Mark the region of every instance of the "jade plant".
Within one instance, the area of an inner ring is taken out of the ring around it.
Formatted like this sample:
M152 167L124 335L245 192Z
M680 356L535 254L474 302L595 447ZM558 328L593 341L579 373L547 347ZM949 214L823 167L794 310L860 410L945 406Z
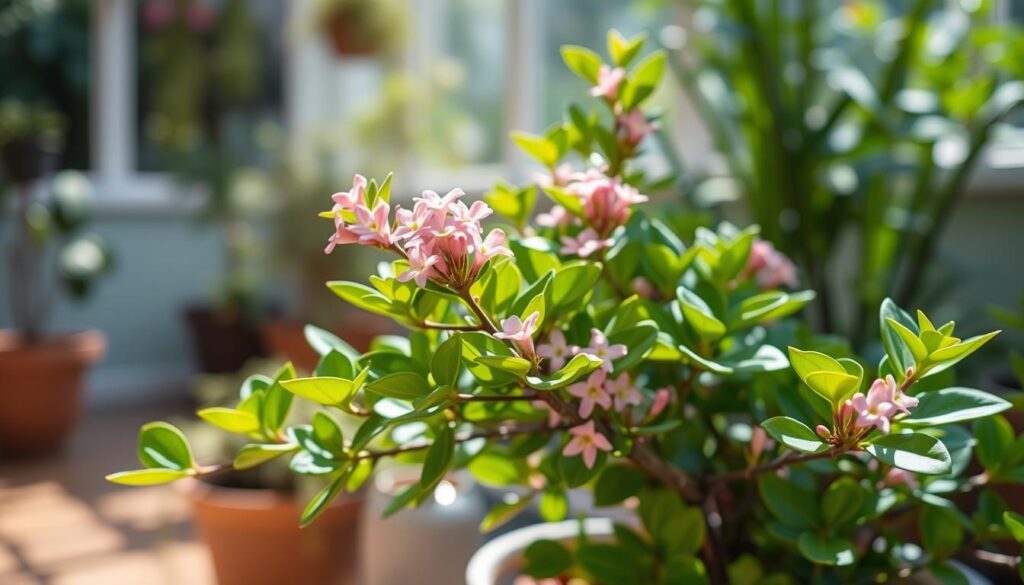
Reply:
M955 583L962 565L948 562L1021 532L1020 524L988 486L1024 478L1024 444L998 414L1011 405L982 391L955 385L952 368L996 334L960 338L952 322L936 327L922 311L913 317L887 299L879 310L885 358L870 365L832 337L814 337L797 319L814 294L794 288L800 277L790 261L750 228L697 229L689 246L666 225L643 193L649 185L635 161L654 125L642 108L661 80L666 58L658 51L641 58L643 38L627 39L613 31L609 38L610 63L581 46L562 50L567 66L591 86L592 105L572 107L566 119L542 135L516 134L513 140L548 169L530 186L501 185L476 202L456 188L443 195L429 190L407 202L392 202L390 176L380 182L356 176L351 189L334 194L327 254L362 245L391 255L367 282L329 281L329 289L359 309L390 317L410 331L406 337L382 337L364 354L323 330L308 326L307 339L322 357L312 375L300 375L288 364L272 377L251 376L242 386L237 407L200 410L205 421L250 440L231 461L197 462L184 434L162 421L143 426L138 445L144 468L107 476L121 485L151 484L245 469L285 456L296 474L321 476L324 486L297 520L308 525L340 492L357 490L385 460L421 465L420 479L393 498L387 514L426 502L447 473L463 468L488 486L515 488L483 518L481 529L491 531L535 504L546 521L578 516L566 496L571 489L591 489L595 508L622 507L637 514L637 521L616 524L612 541L583 534L573 543L538 541L525 550L525 573L538 579L578 578L591 583L873 583L922 571ZM317 413L305 421L288 417L294 399L318 404ZM959 493L984 489L982 510L961 509ZM541 191L555 204L531 220ZM985 557L1011 565L1017 558L992 550ZM505 218L500 227L483 226L496 212Z

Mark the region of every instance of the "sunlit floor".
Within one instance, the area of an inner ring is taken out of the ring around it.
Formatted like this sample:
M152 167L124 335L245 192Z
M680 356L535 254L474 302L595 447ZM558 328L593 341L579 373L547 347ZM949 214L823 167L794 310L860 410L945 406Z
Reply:
M137 466L133 440L140 424L184 408L165 405L157 408L138 408L86 414L64 452L41 461L0 461L0 583L5 585L38 584L212 584L214 580L209 553L195 538L186 503L171 487L122 488L106 483L102 477L108 472Z

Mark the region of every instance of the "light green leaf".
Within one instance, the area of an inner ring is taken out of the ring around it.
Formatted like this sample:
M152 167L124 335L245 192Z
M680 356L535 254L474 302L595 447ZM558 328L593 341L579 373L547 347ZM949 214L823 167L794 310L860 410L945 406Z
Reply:
M910 352L916 363L921 363L928 357L928 352L923 342L919 339L918 334L899 322L893 318L890 317L886 319L889 326L900 338Z
M495 530L513 519L527 507L532 502L532 494L525 497L520 497L513 494L508 494L508 501L504 500L494 505L479 525L479 529L482 533L486 533Z
M332 479L330 483L318 492L307 505L302 514L300 521L300 527L307 527L316 517L324 511L327 507L341 492L345 484L346 477L342 474Z
M414 372L396 372L382 377L366 384L366 390L382 396L390 397L405 400L413 400L428 395L432 388L422 375Z
M462 345L460 333L455 333L438 347L431 359L431 373L437 385L455 387L458 379L462 361Z
M299 449L299 446L293 443L288 443L284 444L249 444L244 446L237 454L234 460L233 467L237 470L242 470L252 468L283 455L293 453Z
M947 347L934 351L928 358L929 362L937 364L929 368L925 376L936 374L954 365L965 358L1001 332L999 330L982 335L976 336Z
M430 493L448 471L454 459L456 443L454 430L446 425L437 432L433 442L428 450L424 461L419 484L424 494Z
M598 75L601 63L601 58L594 52L584 47L570 45L566 45L561 48L561 54L566 66L578 76L593 85L596 85L598 81Z
M553 390L567 386L600 367L604 360L588 354L582 353L574 356L566 365L546 379L535 376L528 376L526 379L529 386L538 390Z
M187 470L195 467L195 462L191 449L185 436L180 430L166 422L152 422L142 426L138 439L137 451L141 462L148 468L160 468L174 470Z
M104 478L108 481L116 484L132 486L143 486L156 485L168 483L193 475L194 471L190 469L180 470L157 468L145 469L120 472L109 474Z
M481 356L475 359L476 363L484 365L494 369L512 374L518 378L522 378L532 367L531 362L523 358L515 356Z
M1006 511L1003 515L1003 521L1013 537L1019 544L1024 545L1024 515L1022 515L1012 511Z
M764 421L761 425L776 441L792 449L805 453L817 453L827 449L828 445L819 439L813 430L795 419L782 416L778 416Z
M559 151L556 145L543 136L539 136L519 131L512 131L511 138L521 150L547 167L553 167L558 163L559 155Z
M246 434L259 432L260 428L260 422L258 417L251 412L229 408L219 407L210 407L198 411L197 415L209 423L228 432Z
M310 401L325 405L340 405L348 402L359 388L355 381L331 377L311 377L307 378L299 378L281 382L284 388L295 395Z
M805 531L798 539L798 547L800 551L807 559L819 564L839 566L845 566L853 564L857 558L852 542L844 538L833 536L826 536Z

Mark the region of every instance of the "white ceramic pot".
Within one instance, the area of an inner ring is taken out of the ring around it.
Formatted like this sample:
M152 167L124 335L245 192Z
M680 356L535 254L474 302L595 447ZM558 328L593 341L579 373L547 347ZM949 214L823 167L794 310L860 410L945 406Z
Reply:
M561 522L537 524L513 531L492 540L479 549L471 558L465 573L466 585L506 585L518 576L524 564L523 555L526 548L535 541L541 540L570 541L580 533L580 520L569 520ZM587 535L598 540L610 537L613 533L613 521L608 518L588 518L583 521L583 529Z
M361 525L361 553L364 585L454 585L462 582L466 565L483 540L478 527L487 511L486 501L477 485L467 473L452 474L439 485L431 499L418 508L408 508L384 519L383 513L393 497L405 487L419 480L418 467L396 467L378 472L369 492Z

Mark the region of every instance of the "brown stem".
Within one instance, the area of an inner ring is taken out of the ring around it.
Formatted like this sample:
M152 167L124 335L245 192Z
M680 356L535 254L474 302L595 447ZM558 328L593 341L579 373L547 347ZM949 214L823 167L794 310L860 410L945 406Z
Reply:
M524 401L538 400L538 394L534 393L528 393L520 395L484 395L462 394L456 395L456 399L461 402L501 402Z
M425 321L419 325L424 329L427 329L449 331L478 331L483 330L481 326L472 324L460 325L440 323L436 323L431 321Z
M706 483L712 487L719 487L732 482L749 480L761 474L778 470L784 467L821 459L836 457L853 449L846 447L834 447L823 452L798 455L785 455L767 463L739 470L713 475L706 479Z

